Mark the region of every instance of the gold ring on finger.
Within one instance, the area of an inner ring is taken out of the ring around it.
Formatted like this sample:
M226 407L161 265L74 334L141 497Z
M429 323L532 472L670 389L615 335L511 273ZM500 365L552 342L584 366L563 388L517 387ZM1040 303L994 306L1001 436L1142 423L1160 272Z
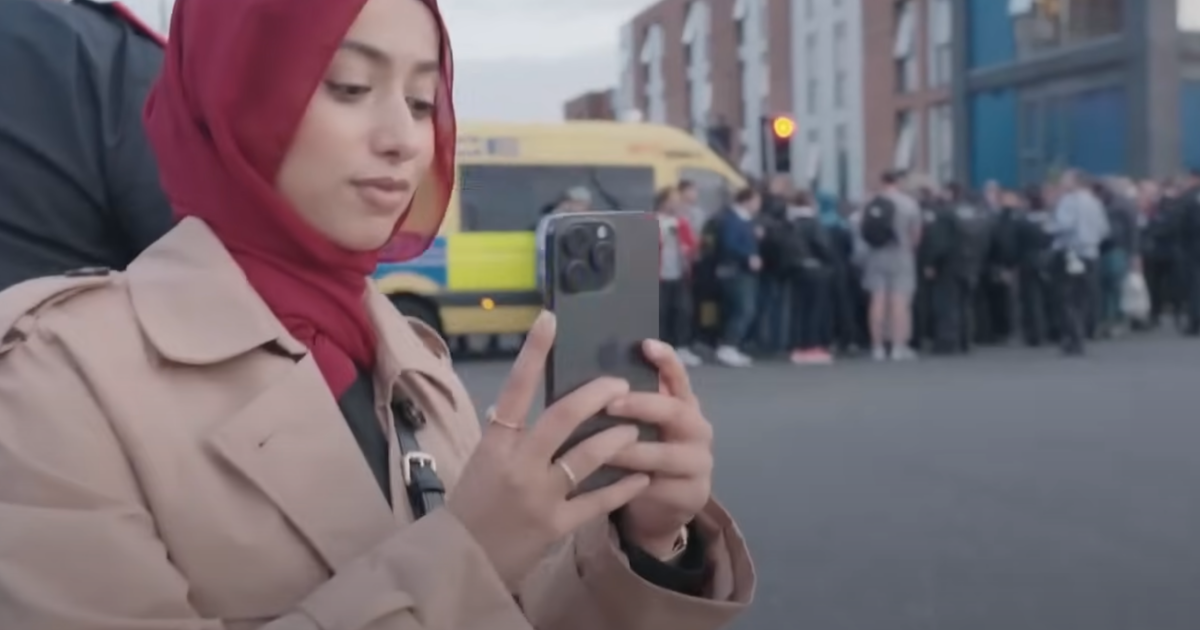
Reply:
M488 407L485 413L486 423L498 425L515 431L521 431L524 427L517 423L501 418L497 413L495 406L494 405Z
M561 469L567 478L571 491L575 490L578 485L578 480L577 476L570 466L561 458L555 461L555 465Z

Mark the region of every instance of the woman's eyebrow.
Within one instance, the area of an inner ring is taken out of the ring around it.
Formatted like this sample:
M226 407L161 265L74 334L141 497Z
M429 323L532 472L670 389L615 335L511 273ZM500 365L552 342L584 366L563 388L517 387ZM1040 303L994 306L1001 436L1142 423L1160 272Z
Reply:
M354 52L362 56L375 65L380 65L389 66L393 64L392 57L382 49L369 44L354 40L343 40L339 46L339 49Z
M383 66L393 66L395 62L392 56L380 48L360 41L348 39L341 42L339 49L353 52L362 56L374 65ZM414 74L436 74L440 72L440 63L436 60L423 60L416 63L414 67Z

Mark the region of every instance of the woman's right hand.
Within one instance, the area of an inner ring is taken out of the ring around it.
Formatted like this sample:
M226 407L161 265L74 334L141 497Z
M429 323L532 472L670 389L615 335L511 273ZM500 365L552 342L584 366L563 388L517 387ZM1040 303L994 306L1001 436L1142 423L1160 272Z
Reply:
M577 481L585 478L639 438L635 426L618 426L586 439L561 457L562 466L553 461L553 455L581 423L604 410L609 404L629 391L628 382L603 377L587 384L547 408L533 425L526 429L525 421L541 382L544 366L555 339L555 316L545 311L533 326L483 430L483 436L448 498L447 507L475 538L509 588L515 590L524 577L555 544L592 519L603 517L628 503L647 487L650 478L641 474L631 475L612 485L568 499Z

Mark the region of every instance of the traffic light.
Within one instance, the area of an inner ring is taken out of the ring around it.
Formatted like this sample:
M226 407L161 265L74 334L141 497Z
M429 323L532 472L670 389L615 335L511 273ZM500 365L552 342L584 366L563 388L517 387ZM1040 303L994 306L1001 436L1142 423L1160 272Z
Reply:
M791 173L791 141L796 129L796 123L792 118L785 116L776 116L771 121L771 135L773 147L773 164L775 173Z

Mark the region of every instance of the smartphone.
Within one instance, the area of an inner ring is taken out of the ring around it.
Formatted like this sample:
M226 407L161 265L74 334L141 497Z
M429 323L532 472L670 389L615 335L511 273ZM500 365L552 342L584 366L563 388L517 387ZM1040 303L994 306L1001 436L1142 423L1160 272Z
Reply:
M567 213L550 219L545 234L542 284L546 308L556 314L557 335L545 369L545 390L547 407L598 376L613 376L627 380L634 391L658 392L660 375L644 356L642 342L659 336L659 225L655 215L641 211ZM635 421L603 414L586 420L557 452L556 458L587 438L616 425ZM576 494L600 489L620 479L629 472L605 466L578 484ZM657 427L638 422L641 441L658 440Z

